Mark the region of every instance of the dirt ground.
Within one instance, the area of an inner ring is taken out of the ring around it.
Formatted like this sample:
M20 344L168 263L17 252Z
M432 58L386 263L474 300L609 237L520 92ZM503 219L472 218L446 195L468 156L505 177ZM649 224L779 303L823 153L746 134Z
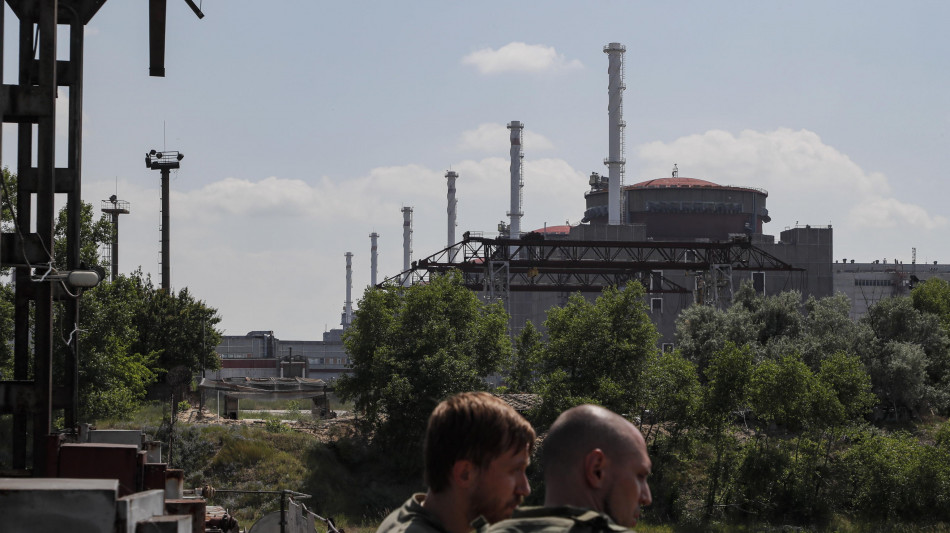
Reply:
M330 419L321 419L315 418L311 420L306 419L299 421L287 420L283 422L293 430L310 434L315 436L322 442L327 442L344 434L348 434L355 431L355 421L351 413L343 411L337 411L337 417ZM199 410L196 406L187 410L179 412L177 420L181 423L192 424L239 425L264 427L266 420L245 418L237 421L219 416L214 412L207 409Z

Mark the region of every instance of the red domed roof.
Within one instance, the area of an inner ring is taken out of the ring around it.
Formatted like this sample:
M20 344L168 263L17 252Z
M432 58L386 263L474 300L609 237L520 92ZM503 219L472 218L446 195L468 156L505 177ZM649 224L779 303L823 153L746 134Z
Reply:
M556 226L548 226L544 228L540 228L532 231L532 233L551 234L570 234L571 225L558 225Z
M748 187L729 185L720 185L706 180L682 177L670 177L645 181L624 187L625 190L636 189L669 188L710 188L723 190L754 191L768 197L768 192L763 189Z
M650 180L638 183L631 186L633 188L660 187L720 187L720 185L705 180L682 177L670 177Z

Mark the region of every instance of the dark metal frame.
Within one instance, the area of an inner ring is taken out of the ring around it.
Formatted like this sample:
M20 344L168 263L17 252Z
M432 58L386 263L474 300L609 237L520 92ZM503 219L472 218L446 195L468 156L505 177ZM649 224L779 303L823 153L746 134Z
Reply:
M72 269L79 268L81 196L81 124L84 27L106 0L5 0L19 20L18 85L2 85L2 122L17 123L17 158L16 233L4 235L2 265L15 267L14 380L0 382L0 413L14 413L13 466L15 470L27 470L27 438L32 435L32 473L41 476L47 474L47 440L52 428L52 411L63 408L66 427L74 427L77 421L78 393L78 335L73 334L78 326L78 301L68 298L64 304L63 337L68 339L64 354L54 354L53 337L53 313L54 287L50 281L32 281L33 268L40 275L52 265L55 220L54 195L59 192L67 194L66 267ZM69 89L67 168L55 168L55 103L59 86ZM70 56L68 60L56 60L56 27L61 24L70 26ZM65 377L61 383L53 383L54 355L61 357ZM24 233L31 226L33 194L36 199L36 233ZM32 166L33 129L36 125L37 167ZM35 58L34 31L37 39L39 57ZM32 355L30 351L31 317L33 322ZM0 37L2 41L3 21L0 13ZM33 360L32 379L29 372L31 355Z
M84 28L107 0L4 0L19 21L18 56L18 84L0 85L0 112L4 123L17 123L17 191L3 193L5 206L15 206L15 232L0 237L0 265L15 268L14 367L13 380L0 381L0 414L13 414L12 468L19 474L51 475L56 468L48 454L54 411L63 408L65 428L76 429L78 408L79 308L76 297L64 298L64 314L60 334L66 343L63 353L54 353L53 301L62 295L43 274L51 271L54 258L55 193L67 195L66 268L71 271L80 267L81 175L81 152ZM165 0L150 0L151 74L164 75ZM67 167L55 168L56 99L59 86L69 88ZM70 26L69 60L56 60L57 26ZM4 8L0 4L0 74L3 66ZM54 383L54 362L62 363L63 381ZM204 16L191 0L184 0L199 17ZM35 218L36 232L28 233ZM36 165L32 166L34 140ZM32 438L32 455L26 452Z
M708 272L720 265L730 265L733 270L804 272L803 268L795 267L741 239L728 242L668 242L590 241L558 239L547 239L541 234L528 234L521 239L479 237L467 232L461 241L425 258L413 261L410 269L385 280L379 285L398 284L407 279L425 283L430 275L456 270L462 274L465 285L474 290L494 291L499 281L495 279L500 271L495 265L507 264L506 282L508 291L598 292L609 286L620 286L634 279L643 283L648 293L689 293L693 292L663 276L660 287L650 287L650 273L659 270Z

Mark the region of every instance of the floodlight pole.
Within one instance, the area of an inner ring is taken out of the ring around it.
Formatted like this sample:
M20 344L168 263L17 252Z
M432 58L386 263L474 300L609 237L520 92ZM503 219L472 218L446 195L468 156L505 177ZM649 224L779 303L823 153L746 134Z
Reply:
M170 170L180 168L180 162L184 156L178 151L161 151L152 150L145 155L146 167L153 170L160 170L161 175L162 205L161 228L161 268L162 274L161 289L167 292L171 291L170 282L170 223L169 180Z
M161 287L167 294L170 290L170 221L169 211L170 207L169 196L169 180L170 168L161 168L162 207L161 224Z

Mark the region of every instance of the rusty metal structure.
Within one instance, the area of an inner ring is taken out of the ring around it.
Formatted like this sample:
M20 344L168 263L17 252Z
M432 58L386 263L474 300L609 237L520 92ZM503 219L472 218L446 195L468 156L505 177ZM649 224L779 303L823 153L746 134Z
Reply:
M78 424L79 296L82 289L94 286L102 278L80 264L81 173L84 29L107 0L5 0L18 22L17 83L0 85L0 110L3 122L17 124L16 191L10 191L4 182L3 206L14 214L13 232L4 233L0 242L0 264L13 269L15 299L13 380L6 376L0 383L0 414L13 414L12 467L17 475L52 476L60 435L51 435L54 411L63 410L66 431L74 431ZM150 74L163 77L166 0L149 0L150 30ZM56 168L56 101L60 87L68 89L69 104L66 149L66 167ZM55 194L66 194L67 228L65 238L66 258L54 258ZM57 59L57 31L63 27L68 29L69 59ZM0 9L0 73L2 65L6 9ZM62 320L54 324L53 308L56 300L63 300ZM54 381L54 366L62 366L62 379ZM198 16L203 16L193 1L185 0ZM57 337L64 339L60 348L53 343ZM57 271L55 265L65 265L66 271Z
M408 279L415 283L426 283L429 277L455 270L461 273L464 285L472 290L482 292L487 299L506 302L511 292L576 292L598 293L608 286L622 286L631 281L642 282L648 294L678 293L693 294L697 302L716 305L731 301L731 271L775 271L802 274L806 269L793 266L758 248L745 239L737 239L727 242L673 242L552 239L538 233L528 233L520 239L481 237L466 231L461 241L425 258L413 261L409 269L385 280L380 284L402 284ZM700 280L695 288L687 288L656 272L662 271L690 272Z

